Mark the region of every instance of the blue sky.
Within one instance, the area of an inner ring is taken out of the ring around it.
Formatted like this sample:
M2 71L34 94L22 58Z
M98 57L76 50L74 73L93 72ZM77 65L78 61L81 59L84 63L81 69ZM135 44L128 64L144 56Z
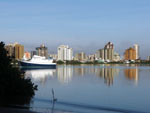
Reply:
M6 43L14 42L18 42L25 45L25 49L29 51L43 43L49 48L49 52L53 53L57 51L57 46L61 44L67 44L73 48L75 52L83 51L87 53L94 53L98 49L103 48L105 44L109 41L113 42L115 45L115 50L122 55L125 49L131 46L135 43L140 45L140 54L143 58L150 55L150 18L150 0L0 0L0 39Z

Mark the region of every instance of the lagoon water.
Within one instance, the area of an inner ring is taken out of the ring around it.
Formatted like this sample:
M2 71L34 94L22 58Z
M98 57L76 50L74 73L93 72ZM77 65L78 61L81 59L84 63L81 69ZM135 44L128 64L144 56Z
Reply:
M120 112L127 113L150 113L150 66L130 65L58 65L56 69L27 70L25 71L26 77L30 77L34 83L38 85L38 90L35 95L30 105L32 107L31 110L36 111L40 111L46 113L54 113L60 111L66 113L74 112L81 113L116 113ZM52 102L52 87L54 91L55 98L57 98L57 102Z

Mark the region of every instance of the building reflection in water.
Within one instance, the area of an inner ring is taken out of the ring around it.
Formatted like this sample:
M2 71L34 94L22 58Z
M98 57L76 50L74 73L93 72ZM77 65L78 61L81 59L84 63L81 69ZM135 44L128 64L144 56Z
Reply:
M37 82L39 82L43 84L47 81L46 80L51 76L52 78L56 72L56 69L38 69L36 70L27 70L25 71L26 77L30 77L32 79Z
M115 76L119 75L119 72L120 70L116 68L99 68L101 69L96 69L96 75L100 77L100 78L104 78L104 81L108 86L113 85L114 77Z
M96 68L93 66L94 67L86 68L81 67L83 68L79 67L81 68L75 68L74 71L76 74L77 75L81 75L82 76L88 74L94 74L98 76L99 76L99 77L104 79L104 84L105 82L108 86L113 85L113 80L115 75L116 77L118 75L120 70L117 68L106 68L108 67L104 68Z
M71 65L64 65L57 68L57 74L58 80L62 83L69 84L67 83L71 82L73 75L73 66Z
M126 69L125 68L124 73L127 79L132 80L134 80L136 84L138 84L139 74L139 70L136 66L136 68Z
M26 73L26 77L29 77L33 79L34 81L39 82L43 84L47 81L49 77L53 77L56 73L57 72L57 78L60 83L67 84L72 81L73 74L82 76L87 75L96 75L101 78L104 79L104 83L105 83L109 86L113 85L114 81L114 77L118 75L119 75L120 70L119 68L105 67L96 67L92 66L88 67L84 66L79 67L75 67L72 65L63 65L61 66L57 66L57 69L45 69L33 70L29 70L25 71ZM134 80L137 85L138 82L139 70L137 67L135 68L124 69L124 73L127 79L132 80Z

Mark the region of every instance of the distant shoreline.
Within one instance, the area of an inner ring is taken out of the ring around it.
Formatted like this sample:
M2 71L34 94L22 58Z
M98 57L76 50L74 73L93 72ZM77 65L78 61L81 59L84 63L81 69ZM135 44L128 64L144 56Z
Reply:
M118 64L123 65L133 65L131 64L140 65L150 65L150 61L146 61L136 62L124 63L126 62L102 62L92 61L94 62L90 61L86 62L74 61L65 61L67 62L61 61L56 61L58 62L54 62L58 65L65 65L63 64L68 65L94 65L107 64L105 65L110 64L116 64L120 65ZM19 67L19 62L17 60L13 60L12 62L12 66L15 67Z
M126 64L124 65L129 64L140 64L138 65L150 64L149 60L148 62L132 62L128 63L120 62L106 62L108 63L100 62L55 62L59 65L64 64L75 65L86 64L89 65L87 64L91 65L90 64L96 65L101 64Z

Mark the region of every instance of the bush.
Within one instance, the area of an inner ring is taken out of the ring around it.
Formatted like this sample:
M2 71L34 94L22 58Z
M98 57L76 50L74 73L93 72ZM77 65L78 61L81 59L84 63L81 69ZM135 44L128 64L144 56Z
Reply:
M64 64L64 62L60 60L56 62L58 63L56 64Z
M73 60L69 61L66 61L66 64L83 64L79 61Z
M29 104L31 100L35 93L35 90L37 90L37 86L32 83L30 78L26 79L25 80L24 73L17 68L13 68L10 63L11 62L11 58L7 56L7 52L4 47L6 45L2 42L0 42L0 103L1 105L16 104Z

